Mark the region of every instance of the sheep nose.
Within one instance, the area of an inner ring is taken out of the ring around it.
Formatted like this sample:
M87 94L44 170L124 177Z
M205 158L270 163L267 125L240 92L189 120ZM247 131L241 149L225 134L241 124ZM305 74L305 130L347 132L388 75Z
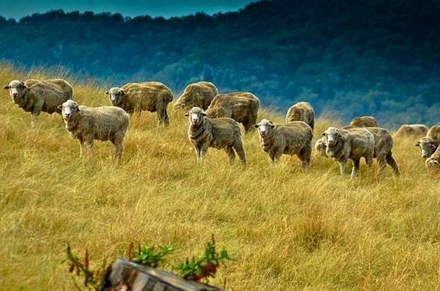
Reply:
M66 113L65 116L67 118L68 118L72 115L70 113Z
M15 99L18 95L18 93L13 93L12 95Z

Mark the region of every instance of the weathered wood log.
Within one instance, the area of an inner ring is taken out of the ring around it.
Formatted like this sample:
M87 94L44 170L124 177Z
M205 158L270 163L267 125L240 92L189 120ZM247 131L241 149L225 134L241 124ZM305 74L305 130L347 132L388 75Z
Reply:
M124 259L117 259L113 267L109 267L98 291L223 291L222 289L209 285L187 280L172 273L162 270L142 266Z

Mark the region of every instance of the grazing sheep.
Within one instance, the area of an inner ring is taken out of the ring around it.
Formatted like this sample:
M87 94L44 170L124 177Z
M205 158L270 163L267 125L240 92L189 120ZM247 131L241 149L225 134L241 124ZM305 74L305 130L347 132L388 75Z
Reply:
M425 136L426 132L427 134L428 129L425 125L421 124L405 124L400 127L396 133L396 137L420 137Z
M327 157L326 152L326 150L325 137L319 138L321 139L316 140L315 145L316 156L319 157Z
M350 126L359 127L379 127L379 125L375 118L376 117L368 116L363 116L361 117L357 117L352 120L350 124Z
M312 146L311 142L313 138L313 132L311 128L307 123L300 121L294 121L285 125L274 125L271 121L264 119L257 124L253 125L254 128L258 128L259 134L260 145L263 150L268 153L271 159L274 163L278 163L282 154L293 155L297 155L302 162L302 166L306 172L310 166Z
M9 90L9 92L13 102L20 108L27 112L31 112L32 116L32 125L36 124L38 116L42 112L46 112L50 114L56 112L60 114L57 107L66 101L72 98L73 92L71 85L64 80L60 79L37 80L33 79L29 79L24 82L18 80L14 80L4 87L5 90Z
M379 173L382 173L385 168L386 168L387 164L391 166L397 176L399 176L400 172L399 167L392 154L393 143L393 139L390 133L386 129L374 127L367 127L366 129L372 133L375 139L374 158L376 158L379 164Z
M436 150L439 147L440 143L440 125L435 125L430 128L427 133L425 137L424 137L418 142L417 142L416 146L419 146L422 152L422 157L425 158L429 158Z
M425 165L428 170L437 171L435 172L440 172L440 147L437 147L436 151L425 161Z
M85 142L89 150L92 157L93 157L93 146L94 140L110 141L116 146L115 156L118 160L121 158L123 147L123 141L129 125L129 116L123 109L112 106L94 107L80 106L72 100L68 100L57 108L62 112L62 116L66 126L67 131L71 134L72 138L78 139L80 146L80 156L83 156L83 147Z
M325 138L326 150L326 155L339 162L341 174L344 177L346 164L348 159L353 160L354 164L351 176L355 176L359 170L361 157L364 157L368 166L370 172L373 162L375 141L373 134L366 129L361 128L338 129L330 126L323 134Z
M214 84L207 82L197 82L199 83L194 83L187 86L183 94L179 97L174 105L175 110L182 109L189 110L194 107L198 107L204 110L208 108L211 103L212 99L218 94L218 91Z
M306 102L298 102L289 109L286 116L286 123L288 123L294 121L302 121L308 124L312 129L313 131L314 127L314 112L313 108L310 103Z
M251 93L247 92L240 92L242 93L221 94L217 95L212 101L206 112L207 116L211 118L228 117L233 119L238 122L243 124L246 132L248 132L252 129L252 125L256 123L258 111L260 103L259 99Z
M202 109L198 107L194 107L186 115L189 119L189 124L188 137L196 152L197 161L203 162L207 151L209 147L225 150L229 157L231 165L235 159L234 149L244 166L246 163L246 155L243 146L240 129L237 122L230 118L222 118L210 119Z
M170 89L162 83L156 82L144 82L142 83L129 83L120 88L114 87L104 93L108 94L112 105L119 107L125 110L127 113L132 114L135 112L139 114L143 111L156 112L157 110L157 116L159 120L159 125L164 124L162 125L169 126L169 119L167 111L167 106L173 99L173 95Z

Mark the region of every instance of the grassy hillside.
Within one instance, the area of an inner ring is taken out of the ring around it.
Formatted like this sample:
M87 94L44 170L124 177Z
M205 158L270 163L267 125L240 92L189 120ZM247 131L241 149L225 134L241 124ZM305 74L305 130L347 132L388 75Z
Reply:
M60 116L41 113L38 127L30 129L30 115L15 107L6 91L1 92L0 110L0 285L2 290L74 290L66 266L60 264L66 242L82 253L86 247L91 251L92 262L99 263L103 257L115 258L124 254L130 242L152 245L172 244L177 250L173 258L184 258L197 254L211 233L215 234L219 245L226 247L236 258L212 283L222 285L225 279L229 290L440 290L440 183L438 178L427 175L420 155L412 140L396 140L395 155L403 174L401 178L395 178L389 168L382 179L366 177L364 162L361 175L354 179L340 178L337 163L327 159L313 159L311 173L303 174L298 159L284 156L280 165L271 165L268 155L259 148L256 133L244 138L249 164L245 170L240 165L229 166L225 152L210 149L205 166L196 165L195 156L187 138L187 125L182 113L171 111L171 126L167 129L157 129L155 115L145 113L132 119L121 164L117 165L112 161L113 146L109 143L96 142L95 161L79 159L79 146L64 129ZM108 104L103 88L95 88L93 84L80 86L74 79L67 77L74 86L76 100L83 104L96 105ZM3 67L0 71L0 85L7 84L12 78L42 77L42 73L32 72L26 76ZM316 128L316 137L329 125L339 125L337 121L319 119ZM263 110L260 116L277 121L283 121L282 114Z

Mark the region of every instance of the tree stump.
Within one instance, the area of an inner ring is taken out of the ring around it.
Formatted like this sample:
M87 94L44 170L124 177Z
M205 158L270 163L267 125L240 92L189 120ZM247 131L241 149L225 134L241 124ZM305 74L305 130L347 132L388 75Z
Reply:
M117 259L116 263L112 267L108 267L107 271L98 291L223 291L223 289L197 282L186 280L181 277L167 271L142 266L124 259Z

